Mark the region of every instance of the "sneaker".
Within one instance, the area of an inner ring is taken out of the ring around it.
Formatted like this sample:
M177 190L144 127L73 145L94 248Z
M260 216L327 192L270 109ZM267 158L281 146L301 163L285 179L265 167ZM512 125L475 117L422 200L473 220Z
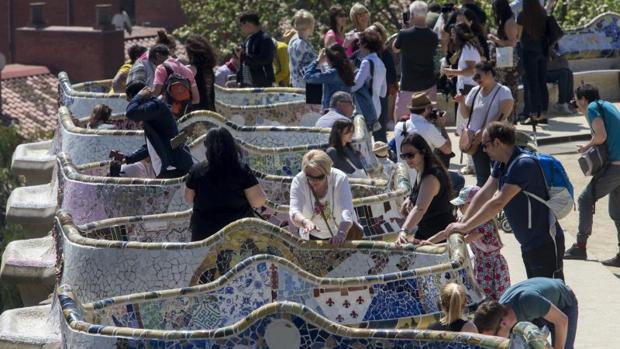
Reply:
M620 267L620 253L614 257L610 259L602 261L601 263L606 266L619 267Z
M587 253L586 248L579 247L577 244L573 244L565 253L564 255L564 259L569 260L587 260Z

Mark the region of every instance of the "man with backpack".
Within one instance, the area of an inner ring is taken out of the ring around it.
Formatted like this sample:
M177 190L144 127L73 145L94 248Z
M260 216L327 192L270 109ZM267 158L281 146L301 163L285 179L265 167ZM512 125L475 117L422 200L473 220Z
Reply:
M579 111L585 115L592 130L592 138L588 143L579 147L579 152L583 153L594 147L603 145L608 154L606 164L599 172L595 174L590 183L585 187L578 200L579 220L577 239L577 243L567 250L565 255L565 259L578 259L583 260L587 259L586 244L588 239L592 232L594 207L595 201L609 194L609 214L615 224L617 230L619 246L620 248L620 111L611 103L600 99L598 88L589 84L584 84L576 89L576 103ZM607 266L620 267L620 252L616 256L601 263Z
M564 279L563 270L564 238L562 229L557 220L567 213L565 207L571 208L571 197L563 203L563 213L558 217L550 208L554 192L557 186L564 186L565 192L572 192L572 186L558 160L546 154L531 154L515 145L516 132L513 126L505 123L493 122L484 130L481 145L484 150L494 162L492 172L486 183L474 198L461 222L453 223L446 228L447 232L466 232L494 218L503 209L517 239L521 246L522 256L528 278L539 277ZM554 168L555 175L551 176L548 172L547 167ZM550 185L549 180L557 181L560 183Z
M178 60L177 58L169 57L164 62L157 66L153 83L154 87L154 95L158 96L163 93L164 100L169 106L174 116L178 118L185 114L187 108L190 104L198 104L200 100L199 92L193 71Z

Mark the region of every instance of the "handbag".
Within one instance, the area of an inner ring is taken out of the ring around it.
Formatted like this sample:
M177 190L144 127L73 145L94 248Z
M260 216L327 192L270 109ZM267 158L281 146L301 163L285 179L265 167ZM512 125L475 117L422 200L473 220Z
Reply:
M510 46L503 47L496 47L495 52L496 50L496 68L510 68L514 67L514 48Z
M607 143L602 144L593 146L586 151L582 154L580 156L578 160L579 165L584 175L589 176L595 176L607 167L608 163L608 154ZM599 111L599 115L605 120L604 114L605 116L604 110L600 102L597 102L597 107Z
M351 226L347 232L345 236L345 241L362 240L364 236L363 229L357 222L353 221ZM330 226L323 209L323 205L317 205L319 208L321 216L325 223L332 238L335 236ZM314 191L310 185L309 187L314 199L318 202L318 199ZM336 224L335 219L334 220L334 224Z
M318 84L306 83L306 95L305 93L306 99L306 104L322 104L322 99L323 91L322 84Z

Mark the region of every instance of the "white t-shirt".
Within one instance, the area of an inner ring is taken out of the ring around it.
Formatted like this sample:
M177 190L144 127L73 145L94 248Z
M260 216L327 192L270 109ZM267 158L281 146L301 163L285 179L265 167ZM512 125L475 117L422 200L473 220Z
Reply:
M477 64L481 61L481 57L477 49L470 44L466 44L463 48L460 56L458 61L458 65L457 69L462 70L467 68L466 61L473 61ZM464 88L465 85L478 85L473 79L474 74L471 75L465 76L459 75L457 79L457 91Z
M473 131L478 131L493 121L498 120L500 115L500 105L502 101L513 100L512 94L509 88L498 83L487 96L483 96L483 92L477 93L477 91L482 87L478 86L474 87L466 97L466 105L471 108L473 104L472 120L468 128ZM485 118L487 118L486 125L485 122ZM505 115L501 117L506 117Z

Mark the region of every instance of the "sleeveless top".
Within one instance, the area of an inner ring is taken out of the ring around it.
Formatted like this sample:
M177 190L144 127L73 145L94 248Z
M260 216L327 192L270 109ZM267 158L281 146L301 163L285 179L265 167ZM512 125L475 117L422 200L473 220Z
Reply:
M461 332L462 329L467 322L467 321L460 319L458 319L453 322L449 324L445 325L444 325L439 322L432 324L428 327L429 330L446 331L457 332Z
M421 239L427 239L444 229L451 223L456 220L453 213L454 208L450 201L451 187L446 188L440 185L440 189L436 196L432 199L431 203L419 224L414 238ZM437 178L440 183L450 183L445 173L441 169L433 168L429 174ZM415 205L420 189L420 184L416 181L410 195L410 202Z

